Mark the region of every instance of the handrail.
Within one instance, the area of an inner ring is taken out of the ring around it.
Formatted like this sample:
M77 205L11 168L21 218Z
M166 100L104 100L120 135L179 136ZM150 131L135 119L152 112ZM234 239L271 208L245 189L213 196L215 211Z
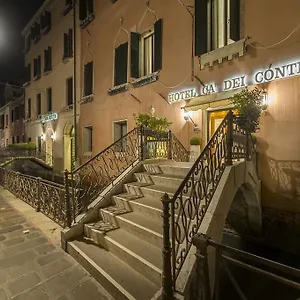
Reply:
M195 162L171 199L169 199L171 223L170 227L171 231L171 240L172 246L169 255L166 259L171 259L172 263L172 286L174 291L176 286L176 281L187 256L192 245L192 239L199 229L206 212L217 188L223 173L227 165L231 165L233 159L239 160L242 159L249 160L253 155L249 148L251 144L249 140L249 134L238 125L237 118L233 115L232 111L229 111ZM166 290L169 290L170 282L167 282ZM164 235L170 228L164 228ZM168 273L168 269L162 271ZM167 250L170 247L166 246ZM169 299L168 297L163 299Z

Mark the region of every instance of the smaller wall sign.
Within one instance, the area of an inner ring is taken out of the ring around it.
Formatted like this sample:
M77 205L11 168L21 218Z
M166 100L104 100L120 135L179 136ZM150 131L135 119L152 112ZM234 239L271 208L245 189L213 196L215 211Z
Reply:
M50 114L42 115L41 118L41 122L44 123L51 121L57 120L58 118L58 114L56 113L48 113Z

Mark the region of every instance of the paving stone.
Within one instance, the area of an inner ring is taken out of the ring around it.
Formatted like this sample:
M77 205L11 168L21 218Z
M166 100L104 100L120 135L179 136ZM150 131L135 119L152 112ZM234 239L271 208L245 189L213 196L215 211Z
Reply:
M5 256L9 256L15 254L16 254L24 250L24 249L28 249L33 248L39 246L48 242L48 240L44 237L26 241L20 244L12 246L6 249L4 249L2 250L2 254Z
M22 242L24 242L25 238L21 236L19 237L18 237L11 239L8 240L3 242L3 245L6 246L12 246L18 244Z
M69 300L69 298L68 298L64 295L60 296L55 300ZM0 297L0 299L1 299L1 298ZM86 299L86 298L85 297L85 299Z
M23 228L20 230L19 230L12 232L7 233L6 235L7 239L9 237L15 237L23 235L25 236L28 235L23 233L23 232L25 229ZM28 230L31 232L37 231L35 230L37 229L30 227L32 228L26 228L27 231Z
M4 284L6 281L6 277L3 271L1 272L0 273L0 285ZM0 299L1 300L1 297Z
M33 271L38 267L34 262L35 261L30 261L28 262L23 264L19 266L13 267L6 270L6 275L8 279L15 279Z
M56 251L58 252L53 252L46 255L37 259L37 263L41 266L43 266L48 264L56 260L61 258L65 255L67 255L62 251Z
M0 241L2 241L6 239L6 237L2 235L0 237Z
M19 265L20 265L29 261L31 261L35 259L36 258L36 254L31 250L27 250L29 251L24 251L15 255L13 255L7 258L4 258L0 259L0 270L2 270Z
M21 295L15 297L11 299L13 300L48 300L49 298L49 297L46 292L42 285L39 285L38 287L31 289L31 290L21 294Z
M24 217L19 217L19 218L11 220L3 221L0 222L0 227L2 228L9 227L14 225L21 224L26 222L26 219L22 218Z
M8 284L7 286L9 291L12 295L13 296L15 296L24 291L36 285L41 282L41 280L39 276L35 273L29 273L31 274L27 274L20 278L9 283Z
M58 274L71 267L73 264L65 258L61 258L63 259L58 260L43 267L39 270L43 276L44 278L48 279Z
M3 216L3 220L10 220L15 219L20 217L20 215L18 214L12 214L14 215Z
M9 299L6 294L4 290L2 289L0 289L0 300L5 300Z
M101 296L101 292L100 294L99 291L97 284L91 279L89 279L84 282L76 287L71 291L72 299L77 300L87 299L90 300L106 300L108 299L105 295ZM105 291L103 291L103 294L105 294Z
M41 237L43 236L41 232L39 231L35 231L31 232L30 231L27 235L26 233L26 237L29 239L38 238L36 237Z
M51 244L46 244L44 245L43 245L39 247L37 247L34 249L37 253L42 255L43 254L49 253L50 252L55 249L55 246Z
M44 283L46 287L47 293L51 296L55 296L60 294L64 294L65 292L73 287L81 280L86 276L86 272L80 267L79 266L67 270L55 277L49 280Z
M22 225L18 224L16 225L12 225L14 226L7 227L0 229L0 234L11 232L21 229L25 228Z

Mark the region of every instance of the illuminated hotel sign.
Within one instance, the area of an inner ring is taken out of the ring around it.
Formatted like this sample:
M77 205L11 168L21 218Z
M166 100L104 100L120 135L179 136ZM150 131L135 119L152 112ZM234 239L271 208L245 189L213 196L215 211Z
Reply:
M58 114L56 113L48 113L50 114L42 115L41 118L41 122L44 123L55 120L59 119L58 118Z
M246 75L224 80L221 86L221 90L218 90L217 85L213 83L206 85L202 88L200 93L197 93L196 89L194 88L173 93L168 94L168 101L170 104L178 101L191 99L197 97L215 93L221 91L228 91L245 87L249 84L260 84L265 82L269 82L278 79L285 78L293 76L300 74L300 61L297 61L276 67L258 71L259 72L254 73L252 82L247 82L247 78Z

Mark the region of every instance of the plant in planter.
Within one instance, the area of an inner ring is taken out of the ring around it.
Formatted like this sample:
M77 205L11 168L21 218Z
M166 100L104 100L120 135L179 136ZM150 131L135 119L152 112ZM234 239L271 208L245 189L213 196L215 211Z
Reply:
M263 91L257 88L250 90L247 88L241 91L233 96L229 99L234 106L234 108L237 112L237 122L240 127L245 130L251 133L255 133L259 128L259 122L261 114L263 110L262 103L263 95Z
M198 136L195 136L191 138L190 143L191 147L190 148L190 161L192 162L196 161L196 160L199 156L201 154L200 139Z
M159 118L147 113L143 114L144 113L139 113L138 116L135 114L133 114L133 116L135 120L137 126L142 126L146 128L153 129L151 130L165 132L169 129L169 127L172 123L173 122L169 122L166 118Z

